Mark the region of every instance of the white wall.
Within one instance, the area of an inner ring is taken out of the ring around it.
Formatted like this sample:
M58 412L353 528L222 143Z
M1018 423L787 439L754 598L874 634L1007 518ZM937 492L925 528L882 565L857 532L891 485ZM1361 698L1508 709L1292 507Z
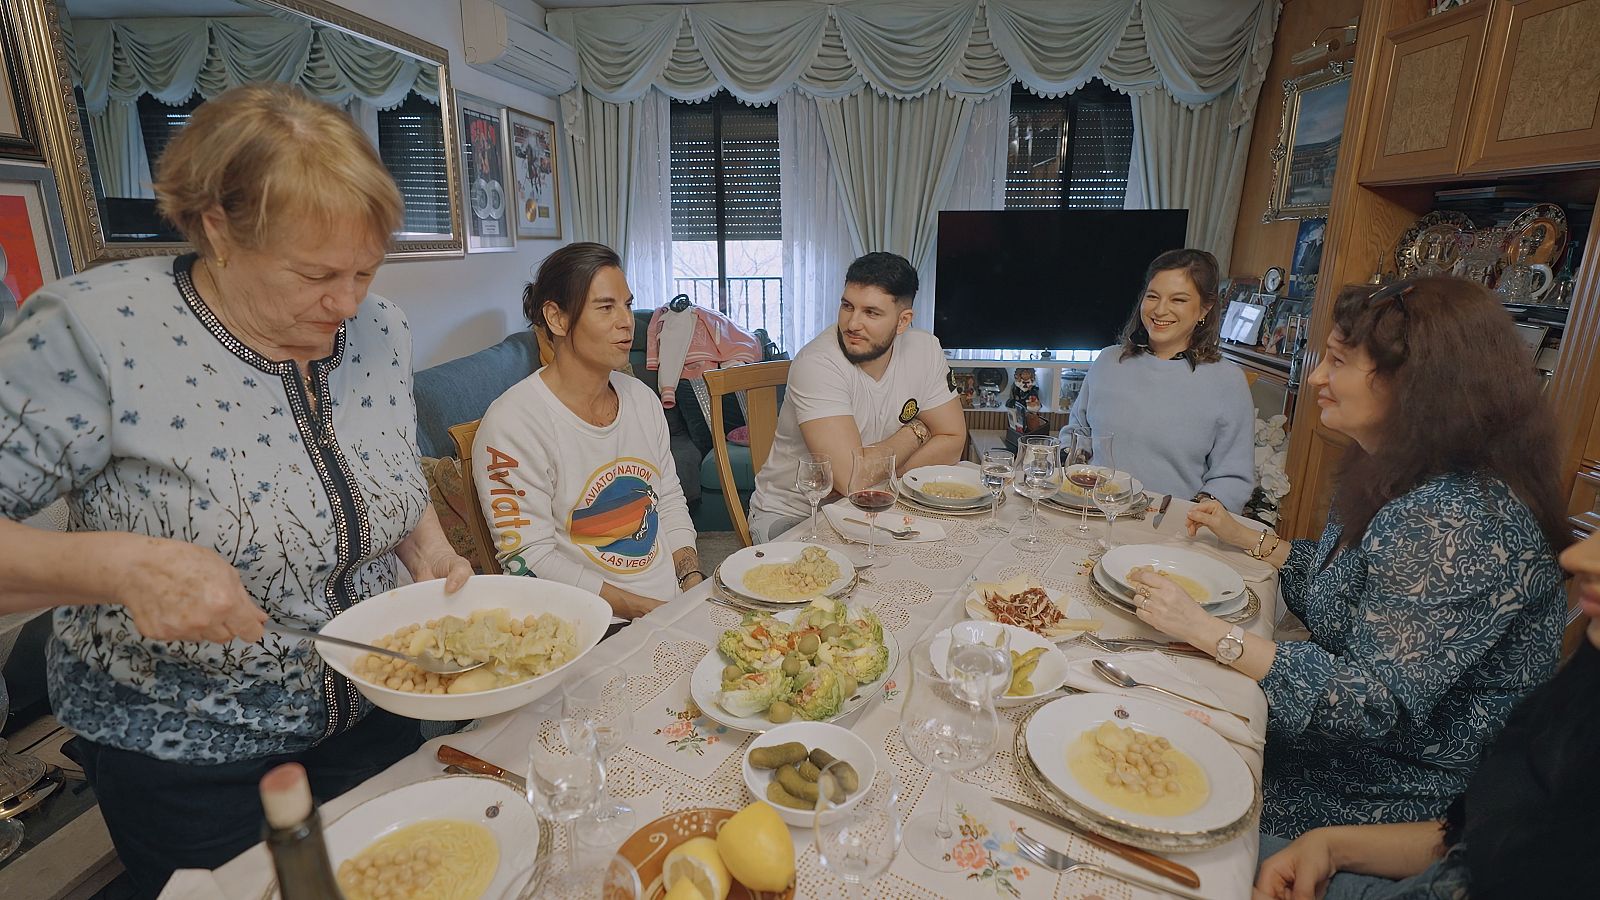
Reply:
M392 261L379 270L372 290L398 303L408 315L413 336L415 367L419 369L477 351L497 342L511 332L528 327L521 311L521 293L537 265L564 240L518 240L515 252L472 254L446 261ZM558 102L472 68L464 60L459 0L334 0L342 6L445 49L449 55L450 74L454 89L557 121ZM530 2L501 2L535 16L542 23L542 12ZM563 212L563 229L571 228Z

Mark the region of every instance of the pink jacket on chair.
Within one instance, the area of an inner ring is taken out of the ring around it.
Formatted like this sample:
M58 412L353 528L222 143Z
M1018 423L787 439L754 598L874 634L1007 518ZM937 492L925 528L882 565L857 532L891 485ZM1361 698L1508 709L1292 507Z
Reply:
M659 391L664 407L670 408L676 405L675 392L679 380L700 377L706 371L724 366L754 363L762 358L761 347L756 338L716 311L693 305L682 313L673 313L665 307L658 308L653 314L648 327L646 368L658 372ZM694 314L695 320L679 372L672 372L662 368L663 358L671 367L675 348L663 348L661 340L664 322L670 316Z

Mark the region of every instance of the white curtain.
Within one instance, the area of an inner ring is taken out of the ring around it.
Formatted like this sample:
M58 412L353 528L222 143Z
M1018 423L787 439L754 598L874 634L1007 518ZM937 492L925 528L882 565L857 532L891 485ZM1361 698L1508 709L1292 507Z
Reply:
M857 254L851 239L848 210L837 182L815 98L792 90L783 94L778 101L780 186L782 211L784 312L782 348L792 354L818 334L835 323L845 270Z
M966 141L959 154L948 197L940 211L981 210L1004 209L1010 114L1010 90L1002 90L992 98L977 105L973 111ZM932 331L937 277L935 247L919 266L921 288L914 309L913 325Z
M637 128L639 101L608 103L577 89L561 96L569 191L568 209L572 214L572 241L597 241L618 250L627 246L635 145L638 139Z
M626 273L638 309L653 309L665 305L674 293L672 247L670 147L670 98L658 90L651 90L638 101L638 124L634 149L629 223L625 248L621 248Z
M852 241L859 252L888 251L904 256L920 269L933 250L938 210L945 206L968 133L975 100L936 91L911 100L896 100L869 91L846 97L817 101L824 133L847 210ZM932 326L932 303L917 303L913 321L920 327Z
M104 196L127 198L154 198L152 174L135 105L130 103L111 103L99 112L88 114L96 165L95 172L99 178Z
M1126 206L1132 208L1189 210L1186 245L1214 253L1224 275L1228 272L1251 130L1247 123L1237 127L1229 125L1227 106L1216 103L1195 109L1184 107L1162 91L1132 98L1134 134Z

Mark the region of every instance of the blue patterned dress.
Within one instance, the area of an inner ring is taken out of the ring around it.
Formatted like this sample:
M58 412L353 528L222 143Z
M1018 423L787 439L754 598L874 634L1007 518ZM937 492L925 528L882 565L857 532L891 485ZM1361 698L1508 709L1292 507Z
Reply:
M311 399L294 363L268 361L232 336L194 290L190 275L193 256L117 262L44 287L27 300L16 328L0 337L0 515L19 520L64 495L73 531L131 532L185 541L215 550L238 570L247 593L279 623L314 629L362 598L395 587L400 566L393 548L416 528L429 501L416 452L409 330L399 309L370 293L337 334L332 355L309 365ZM301 751L349 727L371 708L350 683L323 665L307 641L270 634L255 644L151 641L140 637L124 607L107 605L58 608L48 655L49 690L58 719L92 741L177 762L221 763Z
M1320 541L1296 540L1279 577L1284 602L1310 629L1311 641L1282 642L1262 686L1270 705L1265 760L1262 832L1291 838L1311 828L1330 824L1404 822L1439 818L1468 783L1484 747L1498 733L1518 700L1555 673L1565 604L1562 572L1533 515L1500 480L1470 475L1436 477L1379 509L1359 543L1327 561L1343 530L1331 519Z

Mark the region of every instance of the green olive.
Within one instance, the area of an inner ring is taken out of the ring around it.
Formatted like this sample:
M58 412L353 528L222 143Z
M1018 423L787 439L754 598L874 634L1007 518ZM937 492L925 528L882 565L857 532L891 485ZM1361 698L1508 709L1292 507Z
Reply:
M839 677L843 697L847 699L852 697L856 694L858 687L858 682L854 677L841 671Z
M737 666L729 665L722 670L722 680L725 682L734 681L743 677L744 671Z
M767 717L771 723L780 724L792 721L794 714L793 708L789 703L782 701L774 701L767 711Z
M808 657L812 657L819 651L821 644L820 638L815 634L806 634L799 640L797 648L802 655Z
M837 639L844 631L843 626L837 623L830 623L823 628L821 632L822 639L830 641Z
M792 654L785 657L782 666L784 674L792 677L798 675L805 668L807 664L804 658L798 655Z

